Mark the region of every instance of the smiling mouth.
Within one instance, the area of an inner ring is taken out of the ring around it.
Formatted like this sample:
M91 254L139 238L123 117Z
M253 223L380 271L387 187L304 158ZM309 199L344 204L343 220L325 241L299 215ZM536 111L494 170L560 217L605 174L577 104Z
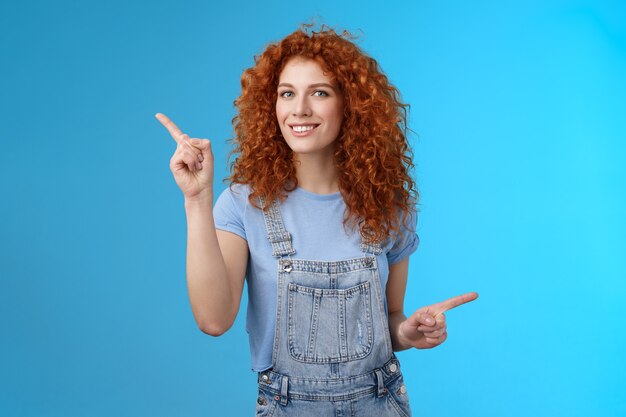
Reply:
M290 126L291 130L295 133L296 133L300 134L309 132L313 130L319 126L319 124L312 124L310 125L306 125Z

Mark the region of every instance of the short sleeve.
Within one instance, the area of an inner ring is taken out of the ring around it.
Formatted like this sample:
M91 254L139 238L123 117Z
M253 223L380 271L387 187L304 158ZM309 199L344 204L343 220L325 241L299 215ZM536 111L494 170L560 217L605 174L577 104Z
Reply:
M247 240L243 219L245 210L245 197L241 194L233 195L233 192L228 186L219 196L213 208L213 213L215 228L218 229L228 231L234 233Z
M401 222L400 227L402 234L399 238L394 241L391 248L387 254L388 264L391 265L399 262L416 251L419 244L419 237L416 232L417 217L417 213L410 213L407 222L408 230Z

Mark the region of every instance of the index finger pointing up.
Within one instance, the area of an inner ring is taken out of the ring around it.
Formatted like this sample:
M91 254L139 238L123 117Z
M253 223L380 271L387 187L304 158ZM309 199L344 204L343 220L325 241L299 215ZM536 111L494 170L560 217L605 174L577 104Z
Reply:
M431 306L434 311L435 315L439 314L466 303L474 300L478 298L478 294L475 292L470 292L465 294L450 298L450 299L434 304Z
M163 126L167 128L170 134L174 140L175 140L178 144L183 134L182 131L178 128L174 122L170 120L167 116L161 113L157 113L155 116Z

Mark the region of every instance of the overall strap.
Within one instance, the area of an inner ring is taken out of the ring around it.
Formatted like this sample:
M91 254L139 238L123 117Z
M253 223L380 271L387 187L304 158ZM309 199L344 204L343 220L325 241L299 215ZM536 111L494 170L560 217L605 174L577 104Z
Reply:
M277 200L274 200L267 209L263 210L264 219L266 228L267 235L272 247L272 256L277 257L281 257L285 255L292 255L296 252L292 244L292 236L285 228ZM260 205L263 206L265 201L263 197L259 197Z
M365 243L361 237L361 241L360 248L362 252L369 253L376 255L379 255L382 251L382 246L380 242L370 243Z
M360 236L361 237L360 242L360 250L365 253L370 253L374 255L380 255L382 252L382 243L379 241L371 243L367 243L364 238L360 232ZM359 233L361 226L365 220L359 220L357 231L358 229Z
M376 255L379 255L382 251L382 243L379 241L372 243L366 243L362 235L361 234L361 239L360 248L362 252L369 253ZM363 223L363 219L359 224L359 226Z

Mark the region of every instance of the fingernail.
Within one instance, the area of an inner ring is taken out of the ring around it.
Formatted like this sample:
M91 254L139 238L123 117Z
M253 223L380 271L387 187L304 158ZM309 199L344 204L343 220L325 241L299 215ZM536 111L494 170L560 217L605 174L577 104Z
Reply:
M434 323L434 322L431 318L427 318L426 321L426 323L430 325Z

